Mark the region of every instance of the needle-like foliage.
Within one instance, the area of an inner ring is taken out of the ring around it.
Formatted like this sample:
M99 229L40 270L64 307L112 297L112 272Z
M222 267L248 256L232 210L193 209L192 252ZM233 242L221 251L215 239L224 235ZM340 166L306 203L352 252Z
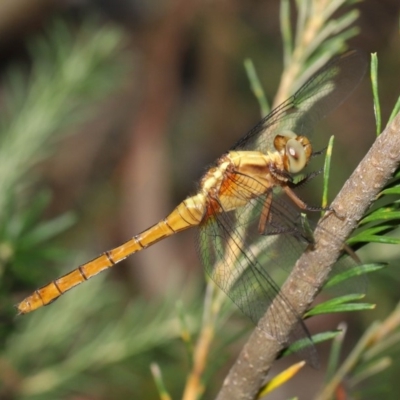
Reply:
M78 33L72 33L66 24L57 22L48 30L46 35L31 42L32 65L25 69L12 67L6 76L2 95L4 107L0 123L0 293L2 319L7 322L0 332L3 349L0 354L0 398L39 399L69 398L75 394L103 398L151 398L149 394L165 400L173 398L193 399L208 398L208 389L215 384L219 387L223 378L218 374L227 359L227 347L242 337L245 329L234 320L228 320L235 309L212 281L207 281L202 310L175 302L181 299L182 289L172 288L169 296L162 301L151 302L140 298L131 303L117 282L106 282L106 276L100 276L57 303L28 317L14 318L15 312L12 306L22 290L36 288L46 272L46 264L75 265L76 259L85 260L85 256L73 257L54 245L52 240L76 222L76 218L71 212L46 221L43 216L51 200L49 190L36 190L34 185L41 177L34 167L54 150L71 127L85 120L96 111L94 105L119 84L127 65L118 49L124 37L119 29L94 23L84 24ZM297 1L297 25L292 29L290 1L281 0L284 72L274 104L278 104L290 96L317 70L336 54L348 48L347 40L358 33L355 22L359 13L350 7L355 1L335 0L318 0ZM333 339L327 374L318 398L327 400L338 387L345 387L352 396L365 390L361 385L390 367L395 361L388 348L400 344L398 308L381 323L373 323L342 364L343 325L337 330L327 330L312 336L313 345ZM268 348L264 334L263 341L250 343L230 374L219 395L218 399L251 398L267 395L300 371L300 366L290 368L266 384L265 372L275 359L276 352L264 353ZM394 233L399 221L400 172L397 171L390 182L382 189L376 203L360 222L358 231L346 242L356 250L369 243L400 244ZM376 306L364 301L363 286L353 286L352 281L383 268L379 259L365 265L350 261L351 268L340 268L330 276L325 288L339 287L340 294L324 300L305 314L308 318L351 311L367 313ZM256 71L260 67L247 60L246 67L252 90L259 102L262 116L268 112L269 106ZM282 357L311 346L307 337L281 352ZM376 73L373 77L376 116L380 120ZM327 204L329 175L327 166L324 172L324 208ZM394 119L400 107L399 100L390 117ZM336 18L338 9L347 7L346 12ZM330 162L330 149L325 166ZM367 387L370 393L377 388Z

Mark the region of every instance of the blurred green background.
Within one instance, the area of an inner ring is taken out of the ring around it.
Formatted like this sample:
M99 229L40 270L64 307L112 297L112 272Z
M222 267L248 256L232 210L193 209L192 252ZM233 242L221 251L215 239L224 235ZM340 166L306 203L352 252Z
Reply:
M182 233L130 258L117 267L81 286L55 303L30 315L16 317L13 305L50 280L153 225L196 188L195 184L209 165L257 122L261 115L243 66L244 58L252 59L271 104L282 71L282 47L278 1L238 1L202 2L194 0L134 1L51 1L18 0L0 3L0 314L0 399L159 399L149 365L158 362L171 397L180 398L190 363L182 339L182 317L194 336L199 326L205 280L194 246L195 231ZM387 120L400 91L399 4L398 0L357 2L359 34L349 40L349 47L379 55L379 84L383 121ZM320 136L314 138L318 148L326 146L328 136L335 134L330 201L376 138L370 83L367 77L344 107L337 109L319 127ZM342 319L350 319L349 347L371 321L385 317L400 299L399 251L389 246L364 250L364 258L390 262L390 267L370 278L368 301L379 305L373 312L314 319L311 330L333 329ZM207 374L205 398L212 398L244 340L231 338L250 324L237 311L229 329L218 330ZM301 395L306 379L317 382L322 373L309 370L276 398ZM320 181L309 186L310 203L321 201ZM395 391L397 365L387 376L378 378Z

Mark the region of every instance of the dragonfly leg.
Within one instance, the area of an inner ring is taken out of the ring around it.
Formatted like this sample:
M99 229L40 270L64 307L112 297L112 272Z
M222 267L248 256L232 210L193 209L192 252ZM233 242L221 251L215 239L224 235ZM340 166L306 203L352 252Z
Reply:
M321 173L322 173L323 169L321 169L308 174L299 181L295 183L291 182L288 182L287 186L291 193L290 194L285 190L288 195L292 200L297 205L302 209L309 211L326 211L324 218L328 216L330 213L334 213L336 217L341 220L345 220L345 216L340 214L334 209L331 207L317 207L309 206L298 197L292 190L293 189L301 186L307 183ZM294 195L295 199L291 196ZM299 205L298 200L300 203Z
M324 219L329 216L329 215L333 213L337 218L343 221L344 219L345 221L346 216L343 214L338 213L335 209L331 207L326 207L328 208L321 211L327 211L324 215L323 217Z
M325 153L328 147L327 145L326 147L318 151L313 151L312 155L311 153L311 158L318 156L319 156Z
M338 214L334 208L330 207L325 208L319 207L314 207L307 205L304 201L300 199L297 195L289 186L285 186L284 189L285 192L294 203L301 209L309 211L327 211L323 218L326 218L329 214L333 213L336 217L340 219L344 219L345 217ZM355 253L348 245L344 243L343 245L343 249L357 264L361 264L359 257ZM306 236L300 235L304 238ZM307 239L306 237L307 241L310 241Z
M321 170L315 171L313 172L308 174L303 178L297 182L296 183L292 182L289 182L288 185L291 188L296 188L302 186L310 181L320 174L322 173L323 169L319 169Z
M270 223L271 219L270 210L271 210L272 198L272 190L271 192L270 190L265 199L261 213L260 218L258 229L259 234L263 234L266 230L267 223Z
M322 207L310 206L298 197L297 195L289 185L285 185L283 188L285 192L288 196L300 209L308 211L332 211L334 212L332 208L328 207Z
M288 182L292 182L293 178L292 177L287 171L280 169L276 168L276 166L275 165L271 163L269 166L270 171L273 176L277 177L281 182L282 178L283 180Z

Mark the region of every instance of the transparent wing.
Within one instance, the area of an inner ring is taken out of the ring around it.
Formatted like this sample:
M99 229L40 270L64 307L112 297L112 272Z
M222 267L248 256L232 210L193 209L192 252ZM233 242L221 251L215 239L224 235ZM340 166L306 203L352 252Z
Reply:
M289 344L301 339L305 339L306 347L300 350L302 356L309 360L313 366L318 364L316 351L301 317L296 314L293 307L280 291L280 285L285 279L299 257L312 242L309 230L305 228L302 216L298 209L280 194L268 192L264 195L253 199L244 206L235 211L221 212L221 204L214 202L216 209L200 226L198 244L201 258L207 273L221 289L225 292L244 314L246 314L256 325L274 300L274 308L269 310L270 319L268 327L263 327L264 331L283 345ZM231 193L233 197L246 199L255 181L247 175L241 182L241 186ZM268 223L263 231L259 231L259 221L264 212L266 199L271 193L273 196L268 215ZM282 335L283 329L282 324L287 319L298 321L287 343ZM352 267L356 264L348 259L336 264L336 273ZM331 240L336 240L333 235Z
M363 53L353 50L333 60L319 71L292 96L260 121L256 126L236 143L231 149L244 150L275 151L273 144L274 137L280 132L290 130L299 135L305 135L309 137L315 124L344 101L356 87L365 73L367 61Z
M266 194L252 200L245 206L236 211L224 212L216 212L200 226L198 242L201 257L207 273L215 282L256 325L274 299L274 307L271 313L270 325L264 330L282 344L287 344L282 336L281 322L288 316L292 321L294 316L298 323L290 341L309 337L301 318L297 316L291 304L280 292L280 288L271 275L275 272L280 276L290 263L292 267L298 256L305 248L307 241L302 239L301 226L297 226L296 221L289 218L282 218L272 209L274 225L281 232L286 232L279 235L265 234L261 236L258 232L258 221L263 210ZM239 191L232 194L237 197L242 196L246 197L246 188L251 188L253 179L248 177L242 181L242 186ZM312 346L311 339L309 345Z

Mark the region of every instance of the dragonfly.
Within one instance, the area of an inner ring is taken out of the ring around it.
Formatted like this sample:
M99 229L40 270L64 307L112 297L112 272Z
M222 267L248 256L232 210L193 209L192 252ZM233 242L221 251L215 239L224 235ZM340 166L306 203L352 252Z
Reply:
M295 313L294 308L280 292L279 287L268 271L271 265L280 267L291 260L290 253L296 254L296 249L310 243L310 239L301 222L302 211L322 211L317 207L311 207L298 196L295 189L314 175L309 174L296 183L295 178L306 168L315 153L309 139L315 124L345 100L360 82L366 70L366 60L361 52L353 50L338 57L322 68L288 99L267 115L209 168L200 181L197 192L183 201L166 217L121 245L108 251L42 287L36 290L17 305L19 314L26 314L51 303L68 291L103 271L109 269L129 256L181 231L198 227L197 242L201 260L208 275L256 325L274 300L272 313L276 324L268 328L268 334L280 342L284 341L278 324L282 313Z

